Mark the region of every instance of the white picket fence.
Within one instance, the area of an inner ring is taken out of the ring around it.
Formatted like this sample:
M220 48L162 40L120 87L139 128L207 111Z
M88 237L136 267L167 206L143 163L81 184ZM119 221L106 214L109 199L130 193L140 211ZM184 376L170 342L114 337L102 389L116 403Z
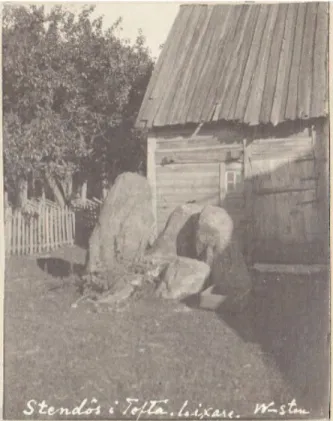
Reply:
M50 251L66 245L73 245L75 236L75 213L67 207L62 208L51 202L49 203L44 201L39 203L30 203L23 209L17 209L13 210L10 208L5 208L5 243L6 255L31 255Z

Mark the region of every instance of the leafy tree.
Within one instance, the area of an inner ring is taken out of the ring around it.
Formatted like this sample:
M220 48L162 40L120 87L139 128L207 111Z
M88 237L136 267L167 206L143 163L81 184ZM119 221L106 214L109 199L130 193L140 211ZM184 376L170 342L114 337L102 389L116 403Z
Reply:
M137 170L144 153L142 140L144 135L133 128L135 119L154 64L140 31L134 45L116 35L121 23L119 18L109 30L103 31L103 18L92 19L94 7L84 7L78 16L60 6L53 7L49 13L45 12L44 7L7 5L3 9L3 82L5 187L9 191L20 192L19 185L32 178L46 180L58 201L64 204L71 192L66 187L74 175L82 182L93 175L96 182L109 179L122 170Z

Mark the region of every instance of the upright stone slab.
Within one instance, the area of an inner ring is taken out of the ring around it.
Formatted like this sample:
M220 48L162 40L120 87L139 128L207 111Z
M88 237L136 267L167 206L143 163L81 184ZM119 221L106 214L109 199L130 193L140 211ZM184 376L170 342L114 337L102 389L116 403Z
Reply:
M86 268L88 272L103 271L110 271L115 264L120 263L128 264L141 260L147 247L149 238L153 229L154 217L152 211L152 204L151 191L147 179L135 173L122 173L116 180L114 184L109 191L101 210L98 222L94 229L89 242L89 252L87 257Z

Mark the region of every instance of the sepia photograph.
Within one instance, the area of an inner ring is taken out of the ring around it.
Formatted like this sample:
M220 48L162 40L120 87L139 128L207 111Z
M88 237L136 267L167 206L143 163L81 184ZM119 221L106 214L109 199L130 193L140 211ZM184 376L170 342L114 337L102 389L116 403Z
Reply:
M2 4L2 101L4 318L3 327L3 420L292 420L330 419L330 188L329 2L118 2L74 3L64 2L7 2Z

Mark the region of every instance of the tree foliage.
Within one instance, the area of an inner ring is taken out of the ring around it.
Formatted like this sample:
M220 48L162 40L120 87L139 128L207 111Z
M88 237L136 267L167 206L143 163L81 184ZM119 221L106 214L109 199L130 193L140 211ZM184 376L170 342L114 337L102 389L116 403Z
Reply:
M142 133L134 130L134 122L151 73L153 63L143 35L140 31L133 45L116 35L122 20L118 19L106 32L103 28L103 17L93 19L94 7L86 7L77 15L59 6L54 7L46 14L44 7L7 5L3 9L3 84L5 185L8 190L16 187L20 178L28 179L32 174L34 178L52 177L60 184L69 175L75 174L84 179L89 177L89 173L94 174L96 179L106 179L112 177L112 170L136 170L142 156Z

